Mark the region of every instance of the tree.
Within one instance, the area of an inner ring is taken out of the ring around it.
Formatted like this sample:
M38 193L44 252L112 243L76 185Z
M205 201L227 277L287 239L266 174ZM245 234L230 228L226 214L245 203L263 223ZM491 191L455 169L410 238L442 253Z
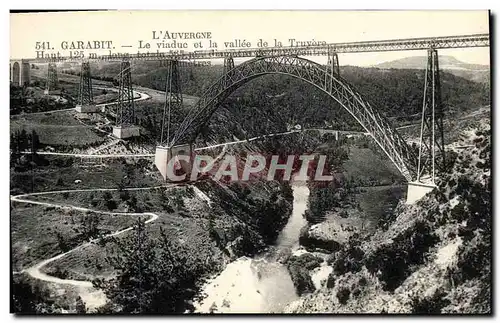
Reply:
M109 211L111 211L117 208L117 204L115 200L113 198L111 194L112 193L106 192L103 194L103 198L105 202L105 204Z
M25 129L22 129L20 133L18 135L18 144L20 151L24 151L28 149L29 145L29 141L27 133Z
M116 255L108 258L109 263L118 271L117 277L109 281L95 280L94 283L97 288L103 289L108 299L123 313L163 313L184 312L187 306L185 300L195 295L195 281L199 274L199 269L195 265L196 261L190 261L187 257L185 251L175 251L179 246L173 244L168 238L165 232L161 229L159 238L155 239L148 237L143 220L137 220L132 233L125 241L117 242L119 251Z
M38 282L32 283L24 276L18 276L13 278L11 289L12 293L11 304L11 312L15 313L30 314L43 314L60 312L60 310L55 306L54 301L50 299L50 294L48 290L40 284Z
M59 232L56 232L56 236L58 243L58 245L60 249L62 252L66 252L70 250L70 247L67 242L63 235Z
M80 296L78 296L76 300L75 309L77 314L85 314L86 312L86 304L85 304Z
M99 232L99 225L101 221L101 218L96 214L86 214L82 216L80 222L80 226L82 233L81 233L85 239L94 238L98 236Z
M14 132L16 133L11 133L10 138L11 159L11 164L14 165L19 162L20 155L21 149L19 143L20 143L19 138L19 131Z
M29 135L29 139L31 143L31 151L33 156L36 155L36 151L37 151L40 145L39 137L35 130L32 130L32 132L30 136Z

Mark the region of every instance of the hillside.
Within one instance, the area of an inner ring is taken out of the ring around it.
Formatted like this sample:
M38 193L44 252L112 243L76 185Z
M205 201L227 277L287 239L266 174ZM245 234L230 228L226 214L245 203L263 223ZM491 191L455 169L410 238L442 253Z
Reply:
M267 75L253 80L236 90L230 97L223 101L222 105L213 116L208 125L215 133L228 132L233 134L238 138L285 130L290 125L300 124L304 127L328 127L347 130L362 130L349 113L343 109L332 99L320 90L295 78L278 75ZM372 105L383 114L392 119L395 126L419 122L423 93L424 70L386 70L375 68L366 68L348 66L340 68L342 77L355 86ZM442 78L442 100L446 110L446 117L453 117L489 104L489 87L443 71ZM183 82L184 93L197 96L202 96L204 91L220 74L220 65L210 67L197 67L187 73L188 80ZM134 81L142 86L160 89L163 87L165 71L160 68L147 73L133 76ZM182 121L182 112L174 114L175 120Z
M38 206L11 202L12 233L12 254L13 270L17 272L13 280L13 304L16 312L31 313L75 313L75 299L79 294L89 310L94 310L108 300L108 304L98 310L104 313L124 312L129 313L164 313L181 312L192 307L190 300L205 279L223 269L226 263L241 256L250 256L261 251L275 240L290 216L292 205L292 192L288 184L275 181L254 181L251 186L235 183L227 184L211 181L199 181L195 185L159 186L164 183L151 161L144 159L138 161L126 160L109 160L104 164L94 167L71 159L66 160L56 157L46 159L40 156L30 164L30 169L11 169L11 194L45 191L51 194L31 197L38 201L66 207ZM43 272L61 279L74 279L80 281L94 281L104 293L93 294L93 290L76 290L72 285L60 287L54 293L53 285L36 281L22 270L69 250L75 251L51 262L42 268ZM148 294L158 293L160 283L169 285L176 292L167 292L152 299L164 297L157 308L151 300L147 308L141 304L134 308L135 301ZM148 259L132 258L138 265L126 266L121 259L129 259L124 249ZM155 272L143 278L142 273L134 277L134 269L145 264ZM145 227L136 221L146 219L147 212L154 212L158 219ZM133 225L134 229L119 236L105 238L105 235ZM137 244L135 238L140 234L147 237L144 242L150 249ZM91 238L99 239L95 243L77 248ZM157 257L151 260L157 251L168 253L168 257ZM164 236L168 236L167 247L161 244ZM142 190L123 190L136 185ZM89 191L77 191L86 187L96 189ZM94 211L89 212L80 210L88 207ZM168 267L171 263L177 264L175 269ZM97 188L111 188L104 192ZM76 183L75 178L83 179Z
M460 145L473 145L468 149L459 151L452 173L438 180L438 188L414 205L399 204L394 211L376 231L368 233L351 226L347 240L338 238L342 231L330 235L329 241L322 241L322 246L326 244L337 247L327 258L326 272L330 272L325 285L311 292L289 306L287 311L297 313L405 313L426 314L449 313L491 313L491 225L491 172L490 168L491 134L489 126L464 131Z
M291 125L300 124L304 127L327 127L346 130L362 130L350 114L320 90L297 79L280 75L265 75L243 85L222 103L203 132L210 141L219 137L231 138L235 136L241 138L286 130ZM372 106L391 119L394 126L419 122L423 93L424 70L407 68L425 65L425 57L412 57L393 64L407 69L386 69L391 62L372 68L349 66L341 66L341 76L359 90ZM465 77L456 76L454 71L467 74L470 69L479 70L483 67L463 63L443 55L442 62L445 66L456 66L462 69L447 70L442 73L442 99L446 112L446 117L454 117L490 103L489 84L473 82ZM184 94L200 97L205 91L222 73L222 65L183 67L181 71L181 85ZM132 67L132 81L137 85L162 91L164 87L166 70L159 62L134 61ZM160 136L158 132L163 106L163 102L144 102L137 104L138 123L147 129L145 135L152 140ZM98 79L117 82L116 77L119 72L119 63L91 63L92 74ZM173 130L177 127L191 107L186 106L183 111L173 111ZM67 64L63 67L65 72L78 73L78 66Z

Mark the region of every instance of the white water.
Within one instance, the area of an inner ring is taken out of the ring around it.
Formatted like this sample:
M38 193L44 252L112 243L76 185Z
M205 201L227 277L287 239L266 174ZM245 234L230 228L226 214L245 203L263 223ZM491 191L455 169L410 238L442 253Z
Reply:
M284 228L280 234L277 239L276 244L278 248L290 248L294 249L298 248L299 244L299 238L300 230L308 223L303 215L307 208L307 203L309 195L309 188L305 185L300 186L295 184L292 188L293 188L293 194L294 198L292 214L287 224Z
M217 276L206 283L202 289L202 295L206 296L200 301L195 303L196 312L208 313L212 311L216 313L263 313L282 312L285 306L298 298L292 281L286 267L277 261L278 256L283 253L298 249L300 229L306 224L303 214L306 209L309 192L308 186L294 185L293 190L294 199L292 215L276 241L276 245L267 252L254 258L242 257L231 263Z

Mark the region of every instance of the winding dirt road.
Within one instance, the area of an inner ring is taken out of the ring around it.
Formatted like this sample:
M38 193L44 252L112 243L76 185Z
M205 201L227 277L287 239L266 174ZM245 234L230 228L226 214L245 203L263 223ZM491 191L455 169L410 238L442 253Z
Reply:
M63 279L46 274L41 270L46 266L51 263L79 250L96 243L99 239L119 236L133 229L133 225L105 235L98 239L93 239L87 242L83 243L68 251L41 261L33 266L16 273L19 274L24 272L33 278L49 283L66 286L70 286L77 291L78 294L86 304L87 309L91 311L106 304L107 299L103 291L95 288L91 281L67 279ZM106 191L116 191L119 189L105 188L99 189L89 189L67 190L34 193L11 196L10 200L14 202L58 208L108 215L145 216L150 216L145 222L147 224L152 222L159 218L157 214L149 212L140 213L110 212L106 211L94 210L87 208L48 202L34 201L28 197L64 193ZM126 188L122 190L130 191L147 190L161 188L167 188L175 186L175 184L170 185L166 185L150 187Z
M144 222L149 224L159 218L157 214L149 212L139 213L117 212L113 212L97 210L69 205L65 205L48 202L44 202L31 200L27 197L66 193L105 191L118 191L118 189L106 188L102 188L100 189L90 189L64 190L45 192L34 193L11 196L10 200L15 202L52 207L63 209L67 209L84 212L91 212L99 214L108 215L149 216L149 219ZM41 269L50 263L78 250L97 242L100 239L93 239L66 252L42 261L39 263L27 269L22 270L21 273L24 272L28 273L32 277L44 281L53 283L70 285L84 287L92 287L92 282L86 281L63 279L48 275L42 272ZM129 188L122 189L127 191L150 190L150 189L167 188L174 187L176 184L151 187ZM128 227L103 236L103 238L114 237L120 235L133 229L133 225Z

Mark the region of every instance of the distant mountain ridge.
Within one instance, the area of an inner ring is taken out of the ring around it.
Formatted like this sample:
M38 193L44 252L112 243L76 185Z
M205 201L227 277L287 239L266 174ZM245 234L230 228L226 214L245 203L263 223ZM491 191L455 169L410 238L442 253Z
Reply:
M466 63L459 60L452 56L439 56L439 65L440 69L451 73L457 76L481 83L489 83L490 79L490 66L488 65ZM384 69L425 69L427 64L427 56L413 56L391 61L389 61L374 65L373 67Z
M380 68L387 68L410 69L425 69L427 62L427 56L413 56L391 61L381 63L374 66ZM452 69L484 71L489 71L490 67L489 65L473 64L466 63L459 60L452 56L439 56L439 64L440 68L445 69Z

